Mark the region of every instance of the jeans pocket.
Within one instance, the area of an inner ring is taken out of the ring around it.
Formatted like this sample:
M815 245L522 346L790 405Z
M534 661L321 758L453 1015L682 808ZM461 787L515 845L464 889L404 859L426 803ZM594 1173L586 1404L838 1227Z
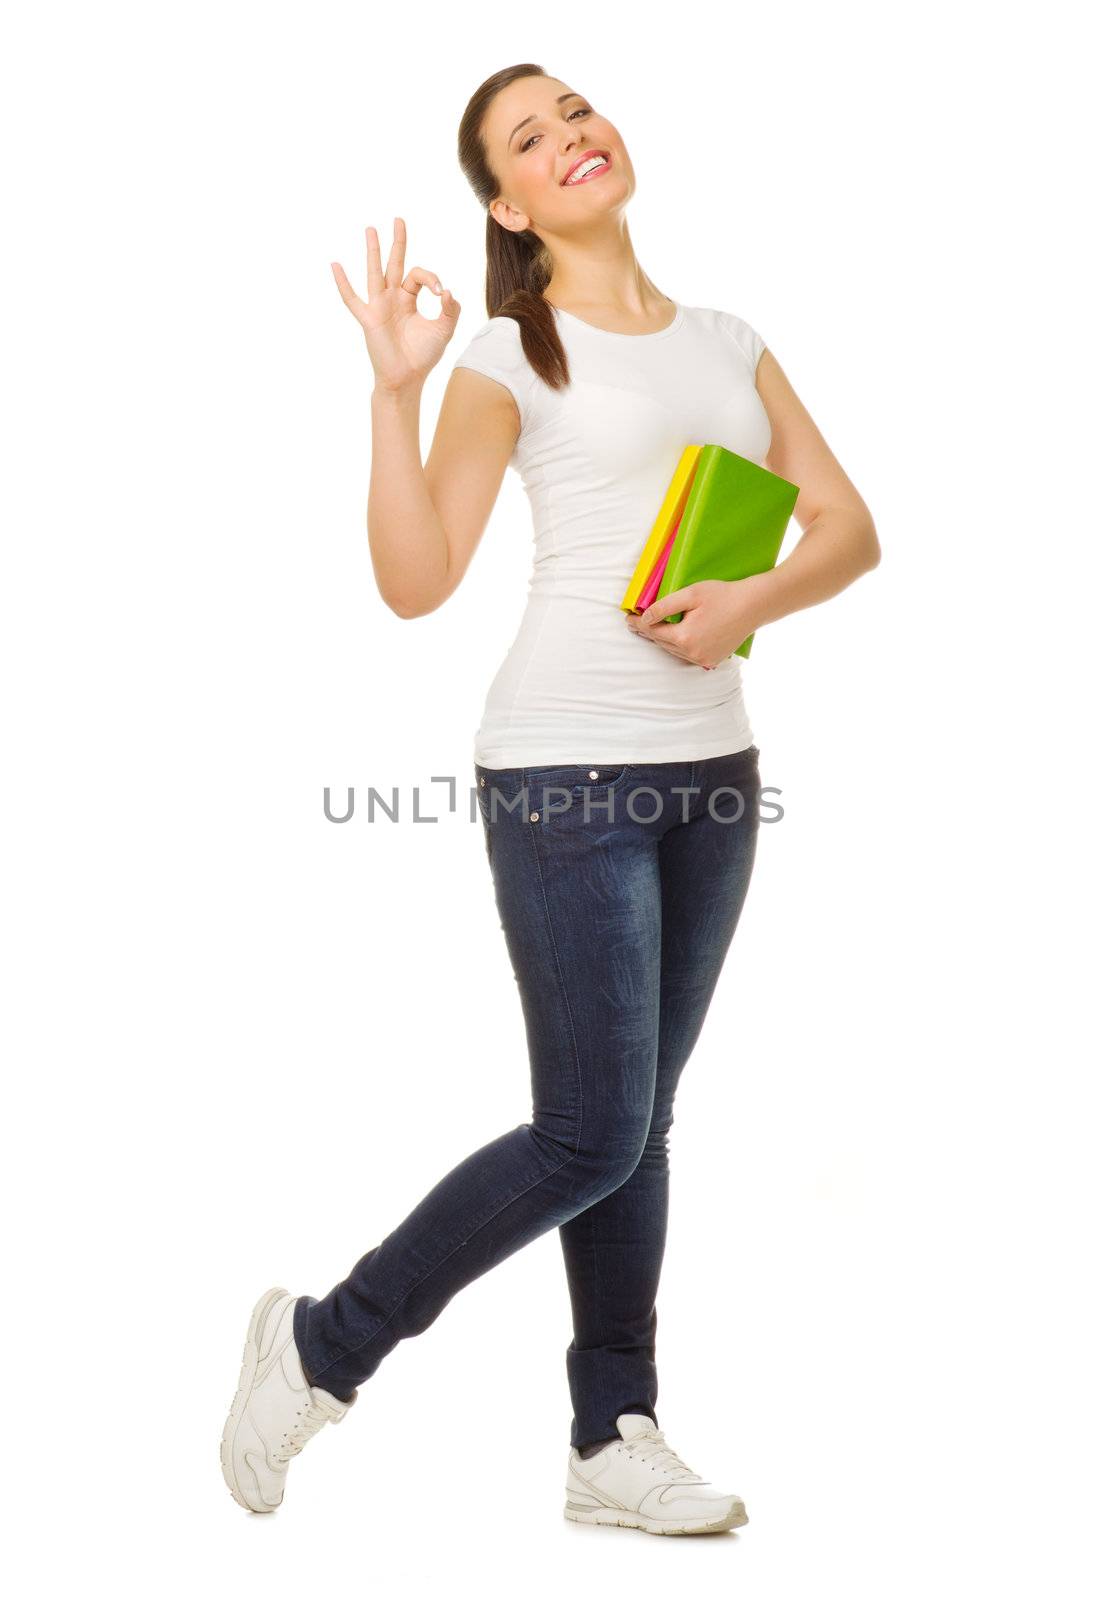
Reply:
M576 764L524 769L524 785L529 801L531 820L564 826L567 818L570 829L579 824L590 824L605 828L619 822L630 793L632 777L636 769L628 764L618 763L613 765L584 767Z
M542 767L529 767L522 769L524 782L529 786L564 788L575 794L594 793L615 788L625 781L632 769L629 765L621 763L603 765L560 764Z
M481 814L487 829L502 819L522 812L524 797L523 768L494 769L475 766L476 790Z

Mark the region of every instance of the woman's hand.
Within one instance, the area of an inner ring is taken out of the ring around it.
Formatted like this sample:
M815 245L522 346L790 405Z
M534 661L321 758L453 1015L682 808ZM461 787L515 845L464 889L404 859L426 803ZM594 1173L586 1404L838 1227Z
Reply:
M688 662L711 670L736 651L760 623L761 580L766 573L734 581L706 580L687 585L656 600L640 615L627 613L627 624L633 632ZM679 623L665 623L662 618L681 611L683 616Z
M352 288L340 263L330 263L341 297L363 329L377 387L395 392L420 387L455 332L461 307L432 271L417 266L404 273L406 233L402 217L394 221L394 237L386 272L382 272L378 236L374 227L366 227L368 301L363 301ZM423 286L429 288L441 298L441 312L435 320L422 316L417 309L417 296Z

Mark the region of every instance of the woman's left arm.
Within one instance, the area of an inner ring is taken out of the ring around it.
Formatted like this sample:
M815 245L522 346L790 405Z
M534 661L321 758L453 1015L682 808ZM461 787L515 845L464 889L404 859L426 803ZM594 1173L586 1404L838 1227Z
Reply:
M825 440L773 353L765 348L756 369L756 387L771 424L772 440L764 465L773 472L800 486L793 516L804 533L791 553L769 572L757 575L757 603L759 623L767 623L832 597L880 562L881 550L871 513Z
M764 349L756 369L756 388L771 423L772 441L763 465L800 488L793 515L803 532L794 550L771 570L731 583L706 581L686 586L654 602L642 616L627 614L631 629L683 658L709 668L729 656L758 627L832 597L880 562L881 551L874 522L868 507L837 460L770 349ZM679 624L663 623L662 617L683 610Z

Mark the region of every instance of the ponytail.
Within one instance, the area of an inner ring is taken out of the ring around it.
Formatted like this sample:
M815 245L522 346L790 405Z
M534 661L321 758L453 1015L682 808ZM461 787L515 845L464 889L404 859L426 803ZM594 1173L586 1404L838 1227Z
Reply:
M569 384L568 363L552 306L543 296L552 272L552 261L544 244L530 229L517 233L503 227L487 213L485 303L488 317L507 316L518 322L523 351L532 369L550 388L561 389ZM489 104L501 88L521 77L546 75L540 66L527 63L500 70L484 82L471 97L460 123L458 146L459 163L480 203L486 208L499 194L499 184L489 165L480 128Z

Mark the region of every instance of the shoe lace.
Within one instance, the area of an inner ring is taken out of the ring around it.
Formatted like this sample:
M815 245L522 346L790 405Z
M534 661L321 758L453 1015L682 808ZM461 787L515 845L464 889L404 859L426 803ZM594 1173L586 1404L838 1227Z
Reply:
M284 1435L282 1444L274 1454L274 1459L284 1464L293 1456L299 1453L304 1446L329 1419L330 1414L319 1405L310 1401L300 1411L295 1421Z
M639 1459L647 1461L651 1466L664 1471L677 1480L703 1482L701 1476L692 1470L666 1442L663 1429L653 1427L623 1441L623 1447Z

